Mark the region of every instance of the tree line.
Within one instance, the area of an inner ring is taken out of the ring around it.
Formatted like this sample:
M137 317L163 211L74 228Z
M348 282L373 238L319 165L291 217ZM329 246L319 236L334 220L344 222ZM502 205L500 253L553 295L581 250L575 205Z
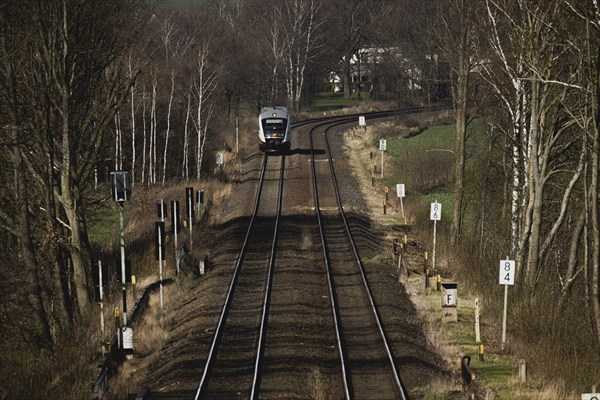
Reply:
M497 260L508 255L516 260L517 308L524 310L522 328L532 327L541 336L562 331L565 339L570 335L586 342L594 355L600 348L600 231L598 223L599 107L600 7L594 0L564 0L551 2L528 0L452 0L439 4L435 34L441 50L450 67L456 124L456 177L452 233L453 243L472 247L489 268L482 273L487 281L497 273ZM489 149L479 177L469 180L465 175L465 163L469 156L467 126L475 117L483 117L489 128ZM475 222L466 223L467 214L475 217Z
M201 9L178 12L150 8L147 0L23 0L0 3L0 146L0 197L0 241L7 254L16 255L2 262L2 293L8 298L17 292L25 294L18 301L2 307L3 336L19 331L30 341L49 349L74 327L74 322L87 315L91 307L93 251L89 242L87 217L90 206L98 197L93 179L106 170L129 170L135 185L157 185L172 180L197 180L208 174L205 149L236 116L253 115L264 105L283 104L296 111L308 105L317 91L329 90L329 78L333 71L341 77L347 98L360 93L357 66L349 61L367 44L388 48L395 41L416 42L406 27L397 28L398 17L410 22L406 7L399 7L392 1L364 2L356 0L348 1L287 0L279 2L238 1L228 5L223 2L206 2ZM409 66L424 62L416 57L393 65L394 58L388 57L389 65L378 69L378 87L392 88L398 98L411 92L404 87ZM22 312L11 313L12 306Z

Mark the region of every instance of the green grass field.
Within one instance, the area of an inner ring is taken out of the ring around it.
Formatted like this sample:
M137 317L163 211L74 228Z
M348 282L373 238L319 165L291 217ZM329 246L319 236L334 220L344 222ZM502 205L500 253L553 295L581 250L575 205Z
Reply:
M311 110L318 112L340 109L347 107L352 107L356 106L360 104L365 100L369 99L369 92L361 92L361 98L344 99L343 93L321 92L320 94L319 92L311 105Z
M95 246L102 248L119 234L119 228L120 224L119 219L119 209L97 209L90 212L88 216L88 232L90 243ZM130 216L130 211L125 210L124 215L125 226Z

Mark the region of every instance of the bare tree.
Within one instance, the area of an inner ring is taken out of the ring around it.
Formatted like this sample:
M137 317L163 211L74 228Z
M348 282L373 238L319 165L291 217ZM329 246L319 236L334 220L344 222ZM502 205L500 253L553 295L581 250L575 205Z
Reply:
M81 1L68 1L42 2L33 0L19 3L19 7L27 7L29 32L23 45L23 50L27 56L27 67L16 83L21 87L22 101L30 106L21 116L21 129L28 127L31 139L29 151L21 152L37 192L44 201L28 209L41 207L56 238L59 251L56 258L57 269L50 280L57 279L57 287L47 292L56 297L47 299L57 305L63 304L72 315L88 312L90 303L89 284L90 256L86 230L84 197L105 139L107 128L113 123L116 112L124 102L133 80L123 74L122 56L130 41L118 35L123 28L135 31L132 25L137 19L134 2L104 1L100 6ZM65 302L59 301L65 292Z
M464 189L467 127L469 122L469 98L473 95L469 91L472 79L471 75L476 63L475 41L474 40L477 2L466 0L455 0L448 3L448 7L441 8L439 12L443 31L438 34L444 56L450 65L452 86L452 97L455 115L455 139L454 158L455 162L454 183L454 200L451 236L451 243L455 244L460 240L464 207Z
M584 137L576 134L574 118L564 110L581 89L567 61L574 56L568 41L562 33L563 9L558 3L541 3L525 0L514 2L486 2L490 36L490 47L493 58L484 67L484 77L503 105L510 120L505 130L512 144L512 232L511 249L515 252L518 268L518 276L525 288L534 289L540 280L546 256L564 222L576 188L582 175L587 154ZM560 198L556 212L550 213L546 205L550 196L549 186L552 190L551 198ZM578 156L567 159L558 156L567 151Z
M304 85L306 69L311 60L319 54L319 49L322 45L317 35L320 27L325 21L319 16L320 4L317 0L288 0L283 3L281 11L281 30L283 38L280 51L283 59L287 96L294 110L298 110Z
M194 122L196 133L196 178L200 180L201 174L201 169L207 136L208 126L213 111L213 107L210 101L213 94L216 88L217 80L217 71L212 68L209 62L209 57L211 49L209 38L198 46L195 61L194 93L196 102L196 116Z
M585 26L585 38L583 46L579 49L579 53L584 55L585 69L583 74L584 78L585 97L587 108L583 114L584 115L582 127L589 138L589 151L590 155L587 168L590 174L586 188L586 229L591 237L588 246L586 241L584 264L584 275L589 282L589 289L586 285L586 295L588 289L590 294L586 298L591 310L591 318L595 327L597 342L600 346L600 220L598 208L598 177L600 165L600 67L598 63L600 56L600 50L597 44L600 37L600 4L594 0L565 0L565 4L568 8ZM590 253L588 257L588 250L591 246Z

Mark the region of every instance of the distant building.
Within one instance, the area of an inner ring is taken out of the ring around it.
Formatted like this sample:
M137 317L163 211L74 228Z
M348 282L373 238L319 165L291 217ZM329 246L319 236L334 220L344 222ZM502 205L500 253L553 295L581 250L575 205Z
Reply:
M356 91L358 86L363 91L372 92L376 90L383 92L403 89L414 92L435 91L435 94L427 93L427 97L445 97L447 91L445 86L448 79L447 68L441 63L437 54L426 56L420 65L402 55L399 47L391 47L387 48L370 46L365 46L350 60L351 70L352 91ZM333 92L339 92L343 90L343 81L338 71L330 73L330 87ZM428 69L430 74L424 74L422 69ZM426 85L429 80L430 84Z

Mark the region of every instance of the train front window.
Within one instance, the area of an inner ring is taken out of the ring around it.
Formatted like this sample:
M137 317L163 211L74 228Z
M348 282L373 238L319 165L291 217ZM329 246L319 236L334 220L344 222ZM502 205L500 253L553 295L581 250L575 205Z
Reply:
M265 133L280 133L284 134L286 129L287 120L282 118L268 118L263 120L263 129Z

